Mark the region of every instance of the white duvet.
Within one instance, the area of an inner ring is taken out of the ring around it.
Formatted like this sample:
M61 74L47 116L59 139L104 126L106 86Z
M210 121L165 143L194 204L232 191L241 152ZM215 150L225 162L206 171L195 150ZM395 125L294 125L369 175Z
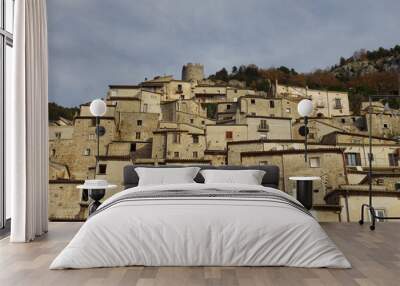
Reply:
M314 218L290 205L260 199L232 198L157 198L134 201L124 201L104 208L120 197L133 192L173 190L201 190L213 188L220 190L260 190L284 196L294 201L290 196L278 190L253 185L211 184L197 184L192 184L138 187L123 191L106 200L100 207L105 209L89 219L66 247L51 264L50 269L106 267L135 265L156 266L280 266L350 268L350 264L327 235Z

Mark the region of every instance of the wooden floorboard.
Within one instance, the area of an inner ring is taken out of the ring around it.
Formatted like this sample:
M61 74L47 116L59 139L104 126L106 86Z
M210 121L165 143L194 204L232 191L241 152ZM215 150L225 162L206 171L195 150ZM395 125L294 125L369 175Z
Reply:
M0 286L7 286L27 285L31 286L42 285L62 286L85 285L108 285L165 286L195 285L204 286L224 285L232 286L297 285L311 286L318 285L376 285L381 286L400 285L400 223L379 223L375 232L369 230L368 225L329 223L322 224L324 228L332 239L344 253L352 264L353 268L348 270L338 269L314 269L279 267L133 267L51 271L47 269L51 262L78 230L83 223L58 222L50 224L50 230L48 234L29 244L10 244L7 238L0 241Z

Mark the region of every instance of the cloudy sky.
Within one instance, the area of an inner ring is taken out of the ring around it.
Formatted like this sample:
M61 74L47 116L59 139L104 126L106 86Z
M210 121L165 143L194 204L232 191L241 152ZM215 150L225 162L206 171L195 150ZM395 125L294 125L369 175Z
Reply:
M350 57L354 51L361 48L374 49L380 46L387 48L400 43L400 0L326 0L320 1L308 0L143 0L48 0L49 55L50 71L49 99L65 106L73 106L104 96L109 84L134 84L157 75L171 74L180 79L181 67L186 62L198 62L204 64L207 75L225 67L230 70L232 66L253 63L263 67L286 65L300 71L310 71L316 68L323 68L337 63L340 56Z

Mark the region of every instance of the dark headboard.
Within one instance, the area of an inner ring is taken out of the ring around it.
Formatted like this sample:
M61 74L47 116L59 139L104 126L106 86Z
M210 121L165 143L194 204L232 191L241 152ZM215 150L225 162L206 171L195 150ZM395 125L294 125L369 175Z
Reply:
M218 167L214 166L197 165L195 166L203 169L235 170L244 170L249 169L264 170L266 173L263 178L262 183L263 186L270 187L278 189L279 183L279 167L274 165L250 166L233 166L227 165ZM138 186L139 178L135 170L136 167L157 168L167 168L188 167L190 166L174 165L153 166L143 165L128 165L124 167L124 172L123 176L124 178L124 189ZM204 179L200 173L193 179L198 183L204 183Z

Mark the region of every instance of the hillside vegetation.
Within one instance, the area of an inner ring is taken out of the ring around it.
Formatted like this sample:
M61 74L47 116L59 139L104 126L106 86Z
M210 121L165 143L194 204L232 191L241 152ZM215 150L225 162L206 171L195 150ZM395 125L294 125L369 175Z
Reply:
M49 102L48 106L49 114L49 121L53 121L57 120L61 117L71 120L72 120L74 116L79 110L79 108L75 107L64 107L57 104L53 102Z
M320 89L344 91L348 91L352 110L358 113L361 100L366 100L368 94L398 94L399 90L400 52L400 46L396 45L394 48L388 49L380 48L374 51L359 50L354 53L352 57L346 59L341 57L338 64L326 69L319 69L309 73L299 73L292 68L283 66L279 67L261 68L253 64L233 67L229 73L225 67L214 74L210 75L209 79L227 83L233 80L238 80L246 83L247 87L253 88L258 90L269 91L271 82L278 80L278 83L303 87L307 86L312 89ZM400 102L391 101L391 106L398 108Z

